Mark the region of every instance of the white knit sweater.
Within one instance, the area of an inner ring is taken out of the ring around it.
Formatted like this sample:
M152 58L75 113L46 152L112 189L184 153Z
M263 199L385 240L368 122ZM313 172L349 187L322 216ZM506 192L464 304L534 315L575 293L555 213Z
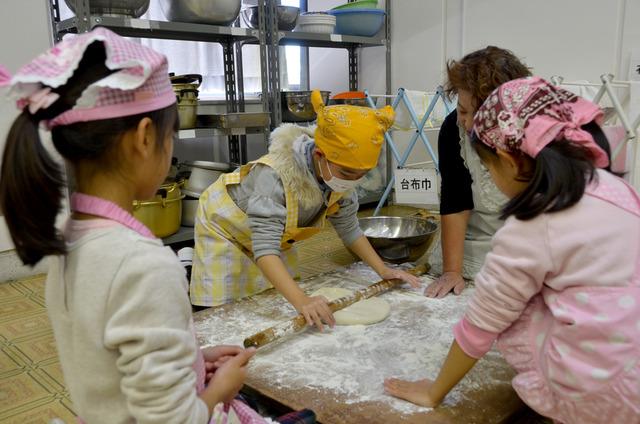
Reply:
M115 226L93 230L69 245L67 256L53 258L46 284L46 300L66 383L77 414L87 423L206 423L208 419L207 405L195 394L196 375L192 367L196 357L196 345L184 271L175 255L159 241L146 238L123 226Z

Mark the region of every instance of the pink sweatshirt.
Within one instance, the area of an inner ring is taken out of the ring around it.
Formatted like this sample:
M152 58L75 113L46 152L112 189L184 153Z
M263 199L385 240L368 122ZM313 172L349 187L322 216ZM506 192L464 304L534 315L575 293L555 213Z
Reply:
M619 178L599 169L596 180L590 184L581 200L574 206L560 212L543 214L527 222L510 217L495 235L484 265L475 280L476 290L462 320L454 328L455 340L469 356L481 358L498 338L498 348L518 373L512 384L522 399L540 413L565 423L576 422L584 423L599 422L603 413L608 414L610 423L634 422L640 415L640 198L634 190Z
M470 303L463 319L455 328L456 340L469 356L480 357L488 351L498 335L518 319L532 297L542 292L548 305L558 304L558 298L566 289L584 287L625 287L629 285L635 270L640 252L640 217L602 199L592 193L587 193L575 206L561 212L544 214L526 222L510 216L494 237L491 251L487 256L485 263L475 280L476 292ZM629 190L619 179L604 171L598 171L598 181L623 192L618 197L626 203L624 192ZM576 293L574 299L579 302L587 299L589 295ZM593 192L596 185L592 183L587 191Z

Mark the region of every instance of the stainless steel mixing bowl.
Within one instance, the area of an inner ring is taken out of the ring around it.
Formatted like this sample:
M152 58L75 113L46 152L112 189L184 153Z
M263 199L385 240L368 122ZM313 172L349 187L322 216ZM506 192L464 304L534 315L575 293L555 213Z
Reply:
M419 217L376 216L359 219L360 226L368 240L379 255L387 261L399 263L416 261L426 252L434 240L438 226L435 220Z
M281 31L291 31L295 28L299 12L299 8L291 6L277 6L277 13L278 29ZM248 26L252 28L259 28L259 16L258 5L244 8L241 13L243 19Z
M139 17L147 11L151 0L90 0L90 13L102 15L125 15L133 17ZM65 2L71 11L75 13L76 0L65 0Z
M315 120L318 117L311 102L311 95L312 91L281 91L281 100L282 122L306 122ZM329 91L320 91L324 104L328 104L330 93Z
M237 18L239 14L241 6L241 0L160 0L160 6L166 18L170 21L179 22L198 23L227 26L234 22Z

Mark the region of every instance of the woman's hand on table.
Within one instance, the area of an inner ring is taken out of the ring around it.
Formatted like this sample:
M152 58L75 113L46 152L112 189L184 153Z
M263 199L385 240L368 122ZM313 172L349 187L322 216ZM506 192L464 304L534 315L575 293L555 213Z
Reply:
M243 385L245 380L247 371L246 367L249 361L256 351L253 347L248 349L241 349L239 353L224 361L212 376L203 395L209 398L224 402L230 402L236 397Z
M457 272L449 271L445 272L426 288L424 294L425 296L433 298L444 298L449 292L453 291L455 295L459 295L465 288L465 282L461 274Z
M323 331L323 322L332 327L335 325L335 320L332 312L328 305L329 301L323 296L314 296L312 297L306 296L294 305L298 312L304 316L308 325L312 326L314 325L321 331Z
M243 351L244 350L241 346L219 345L220 346L215 346L203 348L202 351L205 363L206 375L205 381L208 382L218 368L219 368L227 361Z
M379 274L380 277L385 280L399 279L409 284L414 288L419 288L421 285L421 280L414 275L402 270L385 267Z
M433 381L426 379L415 381L409 381L392 378L384 380L384 388L386 392L395 397L400 398L421 406L434 408L439 405L442 399L438 399L432 395Z

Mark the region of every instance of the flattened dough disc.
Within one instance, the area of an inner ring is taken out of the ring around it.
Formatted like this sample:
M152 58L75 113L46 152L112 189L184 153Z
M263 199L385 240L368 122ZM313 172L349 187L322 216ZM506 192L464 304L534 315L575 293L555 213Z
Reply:
M382 321L388 317L390 313L390 305L386 300L376 297L362 300L341 310L334 313L337 325L370 325ZM312 294L311 296L324 296L330 301L352 294L352 290L341 288L323 287Z

